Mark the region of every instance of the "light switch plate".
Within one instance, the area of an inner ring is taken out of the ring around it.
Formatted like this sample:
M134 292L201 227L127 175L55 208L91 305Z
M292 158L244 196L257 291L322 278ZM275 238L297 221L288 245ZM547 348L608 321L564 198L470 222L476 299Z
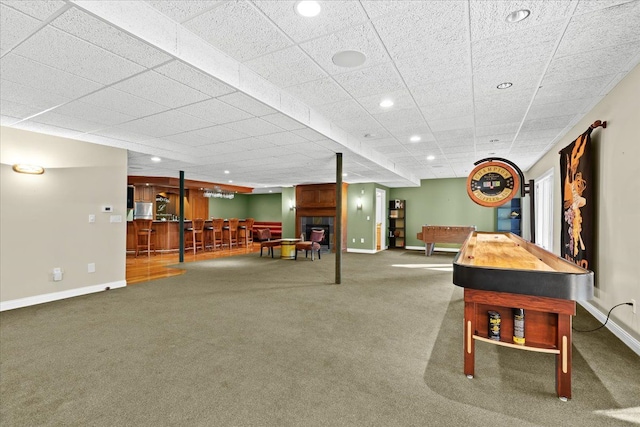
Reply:
M122 222L122 216L120 215L111 215L110 218L110 223L118 223Z
M95 218L96 218L94 214L90 214L88 220L89 223L95 223Z

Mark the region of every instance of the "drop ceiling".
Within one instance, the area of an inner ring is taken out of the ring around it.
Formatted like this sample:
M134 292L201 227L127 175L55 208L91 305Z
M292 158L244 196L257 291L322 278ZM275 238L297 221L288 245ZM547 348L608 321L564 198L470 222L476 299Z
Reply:
M321 14L311 19L296 15L292 1L1 1L0 6L0 92L2 125L128 149L130 175L174 177L182 170L188 179L253 187L256 192L297 184L335 181L336 153L343 153L345 182L375 182L392 187L415 186L423 179L466 177L476 161L489 156L509 158L526 171L640 62L640 1L591 0L539 1L321 1ZM349 49L366 55L364 64L349 69L333 64L332 55ZM530 17L511 24L504 19L518 9L529 9ZM393 107L379 107L382 99L393 99ZM514 84L508 89L496 89L503 81ZM152 155L163 161L151 162Z

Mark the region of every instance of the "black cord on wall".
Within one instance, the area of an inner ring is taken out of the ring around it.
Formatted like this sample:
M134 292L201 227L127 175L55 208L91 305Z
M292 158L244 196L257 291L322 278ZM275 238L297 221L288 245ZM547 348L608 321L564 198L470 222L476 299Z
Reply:
M573 330L577 332L593 332L598 330L604 327L607 323L609 319L611 313L615 308L620 306L623 305L628 305L632 306L633 304L630 302L625 302L613 306L609 311L606 318L605 322L597 328L589 330L582 330L576 329L572 327Z

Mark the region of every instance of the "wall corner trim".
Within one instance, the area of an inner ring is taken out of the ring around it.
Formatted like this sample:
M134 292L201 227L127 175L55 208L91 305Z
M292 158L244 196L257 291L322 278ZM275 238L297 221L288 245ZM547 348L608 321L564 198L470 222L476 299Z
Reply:
M46 294L0 302L0 312L50 302L103 291L107 288L113 289L126 287L126 280L122 280L120 281L112 282L95 285Z

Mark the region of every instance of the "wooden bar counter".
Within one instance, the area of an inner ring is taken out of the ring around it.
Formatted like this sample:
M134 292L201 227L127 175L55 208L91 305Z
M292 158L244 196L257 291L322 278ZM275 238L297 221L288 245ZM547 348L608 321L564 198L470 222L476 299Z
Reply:
M156 250L163 251L171 251L179 249L179 221L153 221L154 238L155 240ZM127 226L127 251L135 251L135 237L133 223L132 221L128 221ZM184 228L190 228L192 221L190 220L184 220ZM205 221L205 227L211 225L211 221Z
M511 233L495 233L473 232L466 240L454 261L453 281L455 285L464 287L464 317L463 338L464 372L470 379L474 376L475 360L475 340L517 349L556 354L556 394L563 400L571 398L572 338L571 323L576 311L575 301L593 299L593 273L563 259ZM524 309L524 344L514 344L514 309ZM489 311L500 313L499 336L489 337Z

